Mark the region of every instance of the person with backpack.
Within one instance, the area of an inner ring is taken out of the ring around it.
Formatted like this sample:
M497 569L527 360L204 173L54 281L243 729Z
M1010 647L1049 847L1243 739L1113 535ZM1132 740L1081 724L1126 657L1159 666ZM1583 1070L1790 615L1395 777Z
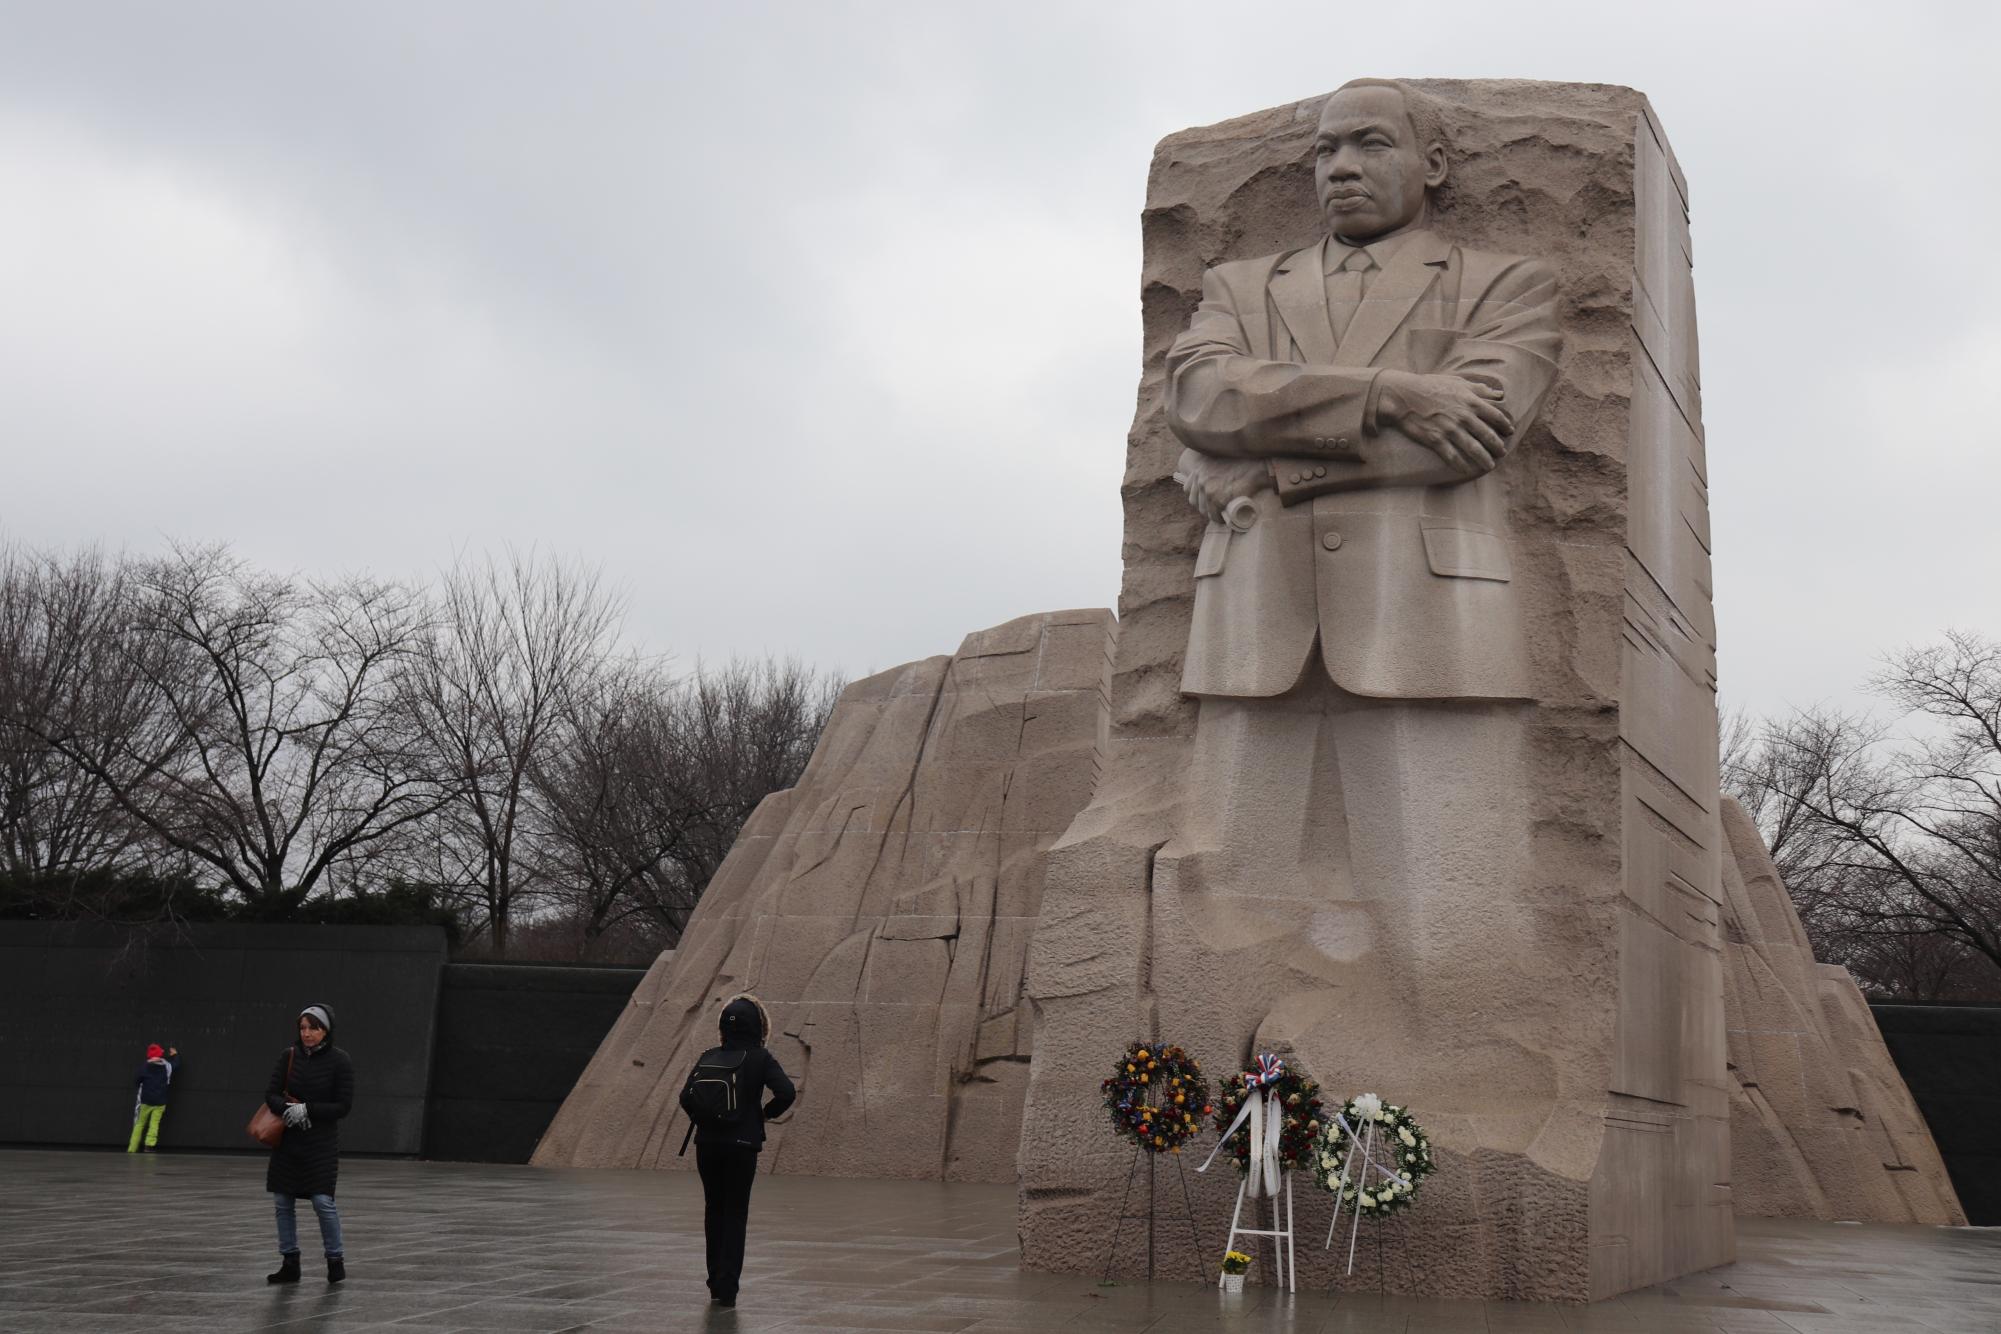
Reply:
M139 1066L135 1082L137 1093L134 1121L128 1143L127 1153L152 1152L156 1149L161 1121L167 1104L170 1085L180 1059L178 1048L148 1044L145 1061Z
M749 1199L765 1134L764 1123L783 1115L795 1102L796 1090L775 1057L763 1046L770 1033L769 1017L758 998L745 993L732 998L722 1009L719 1023L722 1045L705 1052L688 1075L679 1103L689 1118L704 1192L708 1283L714 1303L728 1308L736 1304L745 1251ZM759 1104L767 1090L771 1098Z

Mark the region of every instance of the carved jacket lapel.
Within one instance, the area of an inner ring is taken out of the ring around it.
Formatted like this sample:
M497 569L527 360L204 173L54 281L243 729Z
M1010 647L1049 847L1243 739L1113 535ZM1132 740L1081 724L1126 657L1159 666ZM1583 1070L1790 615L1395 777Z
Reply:
M1369 286L1367 296L1341 339L1337 354L1328 359L1335 365L1347 367L1369 367L1442 271L1453 249L1447 240L1434 231L1425 230L1411 236Z
M1334 362L1336 348L1334 335L1328 315L1324 272L1324 238L1320 243L1297 252L1290 256L1274 270L1269 286L1270 296L1306 365L1324 365ZM1283 349L1274 347L1273 358L1279 360Z

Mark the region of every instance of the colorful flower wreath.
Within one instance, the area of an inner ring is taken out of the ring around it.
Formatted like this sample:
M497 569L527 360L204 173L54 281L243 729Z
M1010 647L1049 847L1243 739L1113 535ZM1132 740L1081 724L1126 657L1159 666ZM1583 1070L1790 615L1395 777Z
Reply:
M1276 1097L1284 1107L1279 1152L1280 1163L1285 1170L1307 1163L1315 1136L1321 1131L1322 1106L1318 1082L1277 1060L1266 1064L1262 1058L1258 1069L1234 1074L1224 1082L1213 1120L1219 1134L1227 1132L1252 1087L1265 1087L1268 1097ZM1239 1172L1248 1171L1250 1132L1248 1126L1239 1126L1224 1144Z
M1199 1118L1211 1111L1209 1085L1198 1064L1181 1046L1135 1041L1129 1046L1113 1075L1102 1082L1104 1102L1117 1134L1131 1138L1150 1153L1179 1152L1181 1145L1199 1131Z
M1371 1124L1375 1131L1368 1164L1360 1161L1360 1153L1344 1188L1341 1180L1344 1163L1354 1149L1355 1141L1337 1118L1329 1118L1314 1145L1312 1164L1315 1180L1328 1192L1340 1191L1342 1204L1363 1216L1391 1214L1409 1206L1421 1181L1434 1170L1429 1140L1403 1107L1386 1104L1374 1094L1363 1094L1345 1104L1340 1115L1356 1135L1366 1137Z

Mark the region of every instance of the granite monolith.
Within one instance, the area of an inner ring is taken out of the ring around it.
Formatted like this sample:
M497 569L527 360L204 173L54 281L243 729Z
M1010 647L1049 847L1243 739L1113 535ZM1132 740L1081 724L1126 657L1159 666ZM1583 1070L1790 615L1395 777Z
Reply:
M1169 137L1155 150L1143 222L1145 353L1124 484L1126 558L1106 766L1091 804L1053 848L1027 988L1038 1018L1022 1162L1023 1260L1051 1270L1101 1266L1119 1207L1124 1152L1100 1128L1095 1083L1128 1036L1179 1041L1225 1069L1283 1050L1340 1097L1371 1090L1413 1108L1442 1158L1418 1208L1378 1226L1353 1277L1316 1243L1298 1250L1304 1283L1469 1297L1593 1300L1731 1259L1713 622L1686 184L1645 97L1607 84L1412 80L1449 152L1402 249L1347 263L1322 243L1345 185L1319 154L1396 119L1391 99L1335 110L1321 97ZM1518 419L1497 467L1446 477L1417 426L1367 397L1408 374L1462 374L1487 364ZM1196 1204L1226 1218L1235 1179L1202 1178ZM1269 474L1216 461L1266 449ZM1307 1226L1325 1227L1325 1196L1306 1201ZM1145 1257L1127 1247L1112 1266L1135 1273Z

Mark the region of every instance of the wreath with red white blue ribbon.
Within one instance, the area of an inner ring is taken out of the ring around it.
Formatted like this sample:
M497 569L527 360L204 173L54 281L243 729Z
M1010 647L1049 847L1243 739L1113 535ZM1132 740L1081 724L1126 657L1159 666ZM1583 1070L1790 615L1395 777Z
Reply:
M1280 1112L1277 1156L1281 1171L1309 1163L1313 1142L1321 1129L1322 1102L1318 1083L1274 1054L1260 1054L1253 1069L1233 1074L1223 1084L1213 1120L1218 1133L1226 1136L1223 1146L1241 1173L1249 1170L1252 1132L1248 1124L1237 1124L1238 1115L1253 1090L1263 1090L1266 1099L1277 1102Z

